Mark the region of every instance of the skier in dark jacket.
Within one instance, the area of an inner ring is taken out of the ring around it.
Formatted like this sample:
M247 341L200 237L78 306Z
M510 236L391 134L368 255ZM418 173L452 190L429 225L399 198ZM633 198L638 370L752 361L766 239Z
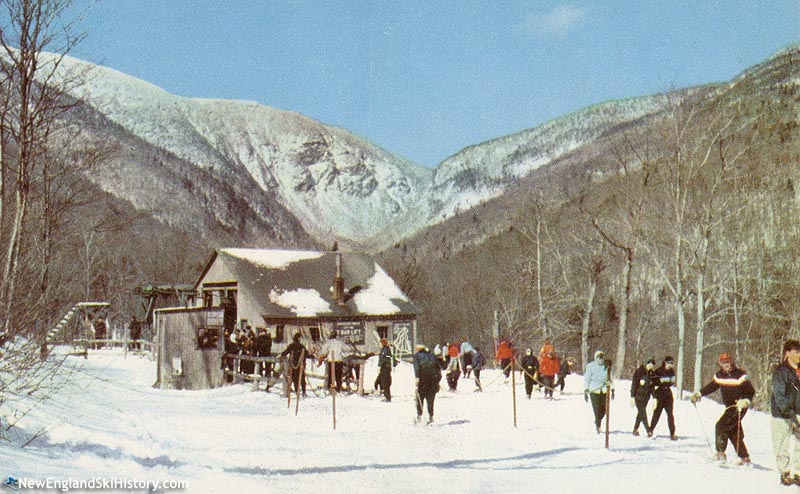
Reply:
M528 399L531 399L531 394L535 383L538 378L539 363L531 348L526 348L525 354L521 360L521 371L524 376L526 395Z
M290 357L287 361L287 365L290 372L291 382L294 386L295 393L298 389L302 389L302 396L306 396L305 360L309 356L306 347L300 341L302 335L298 332L293 335L293 341L284 350L280 355L281 359L289 355Z
M266 357L271 356L272 343L272 339L271 335L266 328L258 328L258 334L256 337L255 342L256 356L261 357ZM269 376L272 372L272 364L264 361L262 369L262 376Z
M382 346L378 359L379 374L375 382L375 388L380 387L384 396L385 401L390 402L391 400L391 392L390 390L392 382L391 372L396 363L391 351L388 340L386 338L382 338L380 342Z
M485 358L483 354L478 347L475 347L475 350L473 354L472 361L473 370L476 387L475 392L483 392L482 386L480 380L480 375L481 371L485 365Z
M565 386L565 377L572 372L572 366L574 365L574 361L572 357L568 357L563 361L561 362L559 370L557 376L557 380L554 387L559 388L559 392L563 393Z
M439 389L439 384L441 377L441 369L434 355L422 344L415 345L417 351L413 358L413 364L415 376L415 382L417 390L416 395L417 423L422 423L423 403L427 401L427 409L429 417L428 424L432 423L434 419L434 404L435 396Z
M651 358L647 361L645 365L641 366L635 371L631 381L631 406L637 407L637 415L633 430L633 436L639 436L639 425L643 424L648 435L648 437L652 437L652 431L648 423L646 407L654 390L654 386L656 377L655 370L655 360Z
M728 441L733 445L740 460L740 464L751 464L747 448L744 442L744 432L741 425L741 421L750 406L755 390L746 373L741 369L737 368L731 354L724 352L719 356L718 363L721 369L716 372L711 382L693 394L690 399L694 405L701 397L708 395L720 389L723 403L726 407L724 412L715 425L717 453L715 459L719 461L726 461L726 456L725 452Z
M774 371L772 379L771 411L772 417L771 423L772 439L778 469L781 473L780 482L784 485L800 484L800 451L800 422L798 418L800 411L800 341L791 339L783 345L783 361Z
M654 395L657 401L656 407L654 411L648 437L651 437L663 411L667 413L668 426L671 440L677 440L675 423L673 411L674 403L674 399L671 388L676 382L674 367L674 359L670 356L666 356L661 366L655 372L656 380Z

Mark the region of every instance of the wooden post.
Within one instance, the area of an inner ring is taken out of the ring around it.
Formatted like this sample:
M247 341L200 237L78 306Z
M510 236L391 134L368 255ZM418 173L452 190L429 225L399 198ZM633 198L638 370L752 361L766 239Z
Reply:
M364 389L364 379L365 365L365 361L361 360L358 365L359 369L358 387L357 391L360 396L362 396L365 394Z
M259 387L260 380L261 374L262 362L258 361L260 362L255 362L254 371L255 373L253 377L253 391L258 391Z
M299 366L298 377L296 387L296 404L295 415L297 416L299 411L300 393L300 389L304 381L301 381L304 379L305 357L305 349L301 353L301 360Z
M291 355L287 355L284 365L284 376L285 388L287 396L287 408L291 407L291 374L293 365L292 360L293 360Z
M336 398L335 375L335 363L331 359L329 368L330 376L329 383L330 381L330 390L332 397L332 406L333 428L335 431L336 427Z
M515 364L515 360L512 356L511 366L512 380L512 389L513 411L513 419L514 427L517 428L517 419L516 398L516 394L515 377L516 373Z

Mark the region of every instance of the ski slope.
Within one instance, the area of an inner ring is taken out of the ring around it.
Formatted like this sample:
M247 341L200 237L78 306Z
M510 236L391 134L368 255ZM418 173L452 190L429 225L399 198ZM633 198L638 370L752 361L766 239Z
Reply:
M375 395L342 394L336 399L337 423L333 429L332 398L311 393L299 403L298 413L277 392L253 392L249 383L204 391L159 390L151 388L156 376L155 362L140 356L124 355L118 350L91 351L88 360L69 356L62 369L63 381L52 384L53 396L22 417L4 416L3 423L19 420L0 443L0 477L61 481L88 479L186 482L185 493L277 492L452 492L643 493L797 493L797 487L780 487L771 449L768 414L752 410L743 421L754 467L723 468L708 461L710 451L703 428L711 435L722 406L705 397L695 408L686 400L676 402L677 441L670 441L664 416L653 438L630 434L636 411L629 406L629 381L619 381L611 412L610 450L604 448L605 436L595 433L591 408L582 398L582 376L568 375L566 392L550 402L535 390L533 400L526 400L522 383L517 381L515 428L512 387L497 370L483 372L484 393L475 393L472 380L460 380L458 392L441 391L437 396L434 425L414 425L413 367L402 362L393 373L393 401L388 404ZM370 389L378 370L374 359L369 360L365 381ZM29 409L31 397L15 397L14 406L19 410ZM150 492L173 492L162 485ZM37 432L39 436L22 448Z

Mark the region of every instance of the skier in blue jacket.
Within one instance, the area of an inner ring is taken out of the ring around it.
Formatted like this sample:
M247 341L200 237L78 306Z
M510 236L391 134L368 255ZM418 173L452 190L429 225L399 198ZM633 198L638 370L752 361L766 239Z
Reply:
M597 350L594 355L595 359L587 365L584 377L584 397L586 402L591 400L592 408L594 413L596 432L601 433L601 423L606 414L606 401L607 393L611 392L612 400L614 396L613 384L608 380L608 369L605 362L605 356L602 350Z

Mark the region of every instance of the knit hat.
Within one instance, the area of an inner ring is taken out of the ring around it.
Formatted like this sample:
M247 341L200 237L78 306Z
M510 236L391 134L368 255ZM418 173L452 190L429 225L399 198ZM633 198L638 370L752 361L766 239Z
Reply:
M721 364L725 362L732 364L734 363L733 357L727 352L722 352L719 356L718 362Z
M646 363L648 365L655 365L655 360L654 358L650 358Z
M667 355L666 357L665 355L664 362L666 364L674 364L674 360L672 356Z
M604 352L601 350L597 350L594 355L595 360L596 359L605 357L604 356Z

